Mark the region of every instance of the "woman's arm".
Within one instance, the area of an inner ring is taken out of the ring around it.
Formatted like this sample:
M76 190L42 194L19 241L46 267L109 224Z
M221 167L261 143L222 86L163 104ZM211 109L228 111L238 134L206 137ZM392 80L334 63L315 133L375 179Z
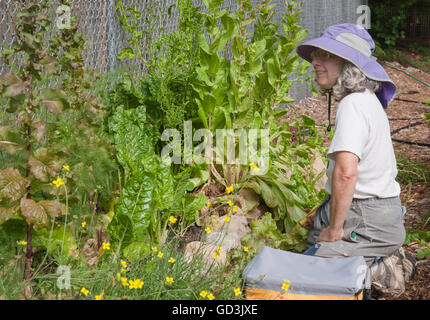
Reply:
M321 231L317 241L327 241L331 242L340 240L344 236L343 226L352 201L357 179L357 168L359 160L358 156L350 152L342 151L334 153L335 159L335 165L333 170L330 205L330 225Z

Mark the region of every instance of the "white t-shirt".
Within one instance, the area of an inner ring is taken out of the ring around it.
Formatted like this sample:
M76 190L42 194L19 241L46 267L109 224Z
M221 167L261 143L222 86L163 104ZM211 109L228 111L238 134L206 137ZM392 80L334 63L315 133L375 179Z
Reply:
M357 181L354 194L354 198L363 199L373 197L386 198L400 195L400 186L395 180L397 173L396 160L392 143L388 118L380 102L374 93L366 89L366 91L361 93L352 93L342 99L339 104L336 113L335 132L328 151L329 164L327 170L328 180L326 184L326 191L331 194L331 187L332 175L335 163L334 158L334 152L343 151L348 151L353 153L359 157Z

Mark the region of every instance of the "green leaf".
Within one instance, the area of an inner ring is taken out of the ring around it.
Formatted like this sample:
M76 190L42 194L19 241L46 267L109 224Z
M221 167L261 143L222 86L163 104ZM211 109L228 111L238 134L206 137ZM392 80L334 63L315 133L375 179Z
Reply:
M114 136L114 141L118 159L122 166L134 173L138 172L145 154L150 154L154 152L154 130L148 124L146 118L146 108L143 106L133 109L124 110L124 106L119 106L109 121L109 130Z
M41 248L47 249L48 253L52 253L59 249L61 250L60 253L65 256L72 256L72 250L76 249L77 247L76 241L71 232L69 227L63 225L53 229L52 232L49 231L45 228L38 230L34 232L33 237L32 245L36 248Z
M146 238L151 220L151 216L156 209L153 199L156 185L155 178L151 175L144 172L133 174L131 178L127 182L122 191L122 194L115 208L116 214L128 216L132 224L133 229L134 239L138 241L142 241ZM114 217L113 222L117 219Z
M118 54L117 58L120 60L127 58L131 59L135 58L135 54L133 50L134 49L127 47L129 48L123 48L119 54Z
M287 210L289 216L291 220L295 223L299 222L302 219L306 216L306 212L297 206L295 205L288 207Z
M296 33L294 38L294 42L298 43L299 42L306 38L306 37L308 33L309 32L305 29L302 29Z
M283 235L282 234L278 229L275 220L274 220L269 212L266 212L264 216L251 222L251 228L252 232L265 238L271 239L274 240L279 240L283 239Z
M280 71L279 60L275 57L270 57L266 62L267 71L268 75L268 80L272 87L276 88L277 84L278 79L279 81L280 75Z
M261 189L261 193L262 197L268 207L273 208L277 206L278 204L278 200L274 195L272 191L272 188L262 180L261 179L257 179L258 183L259 184Z
M428 259L426 258L430 257L430 249L418 249L417 252L417 258L420 259Z
M184 198L184 218L187 223L192 223L194 220L196 212L200 210L204 207L208 200L207 199L203 192L201 192L198 197L196 197L191 194L186 194Z
M131 220L129 216L124 214L116 213L115 214L111 222L107 227L107 231L111 236L110 240L112 244L117 244L118 246L120 243L123 248L127 246L132 242L134 238L133 225Z

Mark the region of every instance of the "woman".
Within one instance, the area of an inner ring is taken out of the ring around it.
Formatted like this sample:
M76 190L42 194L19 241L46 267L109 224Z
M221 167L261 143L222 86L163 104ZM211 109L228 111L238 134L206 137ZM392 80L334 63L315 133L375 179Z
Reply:
M405 254L401 247L405 239L405 231L403 220L405 209L399 200L400 186L396 181L397 169L388 119L384 110L395 96L396 87L380 64L371 55L375 48L372 38L364 28L354 24L341 24L327 28L319 38L311 40L298 47L297 52L301 57L312 63L316 73L316 79L321 88L330 94L329 101L332 93L339 102L336 114L335 132L329 148L326 189L330 196L318 209L314 219L314 229L308 234L308 242L312 245L305 253L323 257L364 256L367 264L371 265L380 258L401 253L404 259ZM415 268L412 261L410 270Z

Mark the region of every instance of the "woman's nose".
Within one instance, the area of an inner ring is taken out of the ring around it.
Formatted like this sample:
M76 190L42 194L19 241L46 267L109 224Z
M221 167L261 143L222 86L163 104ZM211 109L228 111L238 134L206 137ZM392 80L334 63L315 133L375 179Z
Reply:
M316 57L314 58L313 58L311 63L315 68L315 66L319 66L321 65L320 60Z

